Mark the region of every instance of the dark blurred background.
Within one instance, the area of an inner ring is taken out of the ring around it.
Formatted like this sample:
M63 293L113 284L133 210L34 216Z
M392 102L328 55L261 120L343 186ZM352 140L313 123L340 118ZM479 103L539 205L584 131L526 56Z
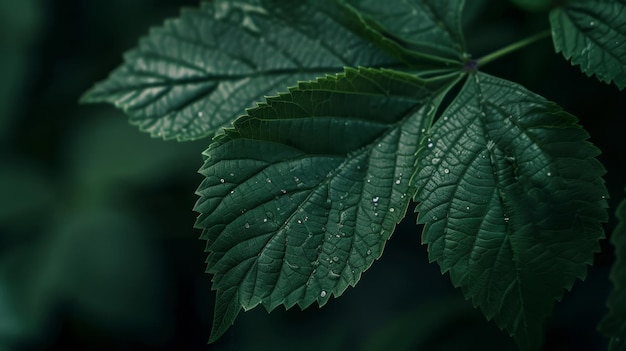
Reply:
M210 276L204 273L204 243L198 239L200 231L193 229L195 190L201 179L197 172L209 140L187 143L166 142L153 139L129 125L124 114L108 105L79 106L76 101L83 92L121 63L121 57L149 28L177 15L181 6L196 6L197 0L0 0L0 350L255 350L514 350L513 341L472 307L428 259L412 214L398 227L381 260L365 273L359 285L320 309L312 307L304 311L278 309L268 315L262 308L240 314L234 327L215 344L207 345L213 310ZM626 148L622 125L626 114L618 106L625 93L589 78L554 53L549 39L485 67L485 71L519 82L578 116L594 142L602 151L610 194L611 220L606 226L608 233L615 227L613 212L626 184L622 153ZM612 247L605 240L585 283L577 282L546 323L546 350L605 350L606 342L594 328L606 311L604 302L610 289L608 273L614 259ZM503 1L468 0L466 19L468 49L478 57L548 27L545 13L525 13Z

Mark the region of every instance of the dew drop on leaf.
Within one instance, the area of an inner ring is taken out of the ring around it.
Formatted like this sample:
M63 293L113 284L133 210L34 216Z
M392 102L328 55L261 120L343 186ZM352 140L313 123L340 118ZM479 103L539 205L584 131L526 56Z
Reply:
M327 292L323 290L322 290L320 294L320 298L321 296L322 298L326 296L327 294Z

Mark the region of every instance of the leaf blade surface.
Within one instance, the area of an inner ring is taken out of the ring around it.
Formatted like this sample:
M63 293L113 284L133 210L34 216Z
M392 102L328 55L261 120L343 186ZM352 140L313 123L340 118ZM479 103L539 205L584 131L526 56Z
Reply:
M607 83L614 82L619 89L626 87L626 0L602 0L594 1L570 0L563 6L550 11L550 20L554 46L557 52L561 52L574 65L579 65L582 71L589 76L595 75L601 81Z
M263 6L263 2L218 0L214 2L203 2L198 9L184 9L179 18L166 21L163 26L152 30L150 34L140 40L138 47L125 55L125 62L105 80L97 84L81 98L82 103L109 102L122 109L130 116L130 122L155 137L182 141L193 140L213 135L220 128L229 126L242 109L300 80L314 79L327 73L341 71L344 66L397 66L399 61L353 32L355 24L348 13L333 1L304 1L287 6L285 1L274 1L273 5L282 6L274 9Z
M516 84L478 72L469 77L459 94L434 125L429 136L424 140L413 182L417 188L418 222L425 224L422 241L428 245L430 260L438 262L443 272L448 272L454 285L462 288L466 297L490 319L514 336L522 350L538 349L541 344L541 321L550 314L555 299L559 299L566 289L570 289L576 278L583 279L595 252L599 250L598 241L603 235L601 223L606 221L605 202L606 190L601 177L605 170L595 158L599 151L586 141L588 135L576 122L575 118L548 101Z
M207 159L200 172L206 177L198 191L200 198L195 209L200 214L196 226L203 229L203 238L207 240L208 272L213 274L213 288L220 292L236 287L239 305L247 310L260 304L270 310L281 304L289 308L296 304L304 308L315 302L323 306L332 295L339 296L349 286L355 285L363 272L379 257L396 224L404 215L410 199L408 177L412 174L420 135L428 126L439 101L456 79L452 77L426 81L398 72L362 68L346 70L344 74L302 83L288 93L271 98L236 121L233 129L226 130L206 152ZM216 311L216 321L223 320L223 316Z
M611 236L611 242L615 248L616 259L610 274L610 279L614 287L607 301L609 312L601 322L598 329L609 338L609 351L626 350L626 344L623 339L626 337L626 306L623 301L626 301L626 263L625 259L626 255L626 200L622 200L616 211L616 216L618 220L618 224Z
M344 0L350 5L364 18L367 23L394 41L418 54L430 54L436 57L446 58L455 62L463 62L465 58L465 45L461 25L461 14L465 4L464 0L443 1L433 0L392 0L388 1L366 0Z

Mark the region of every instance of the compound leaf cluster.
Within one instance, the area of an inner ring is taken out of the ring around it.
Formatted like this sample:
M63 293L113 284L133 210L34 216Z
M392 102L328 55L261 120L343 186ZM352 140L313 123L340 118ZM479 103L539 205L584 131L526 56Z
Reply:
M83 102L110 102L128 112L131 122L154 136L182 141L214 136L200 172L204 177L195 209L200 214L196 223L207 243L208 267L218 297L210 341L216 340L232 325L241 309L247 310L262 304L269 312L280 305L305 308L316 302L321 306L355 284L381 254L397 223L403 218L411 199L415 199L429 255L485 316L512 334L522 350L535 350L541 346L542 322L574 280L583 278L603 235L602 223L606 221L604 169L595 158L599 153L575 118L556 105L514 83L478 71L466 50L460 21L465 1L405 0L304 0L217 0L183 12L146 36L111 76L84 94ZM624 0L568 1L550 13L554 47L587 73L623 88L626 84ZM524 6L536 2L516 1Z

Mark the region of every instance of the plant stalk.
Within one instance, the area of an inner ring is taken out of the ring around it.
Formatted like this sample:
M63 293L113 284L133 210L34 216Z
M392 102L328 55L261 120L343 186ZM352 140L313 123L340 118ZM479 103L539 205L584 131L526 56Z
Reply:
M511 44L487 55L477 60L476 62L479 67L483 66L495 60L513 52L536 42L551 36L550 30L546 30Z

